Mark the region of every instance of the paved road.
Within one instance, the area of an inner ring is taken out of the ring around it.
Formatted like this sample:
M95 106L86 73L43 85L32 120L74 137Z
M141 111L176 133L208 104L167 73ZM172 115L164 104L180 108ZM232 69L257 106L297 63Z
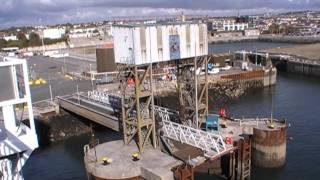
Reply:
M73 93L77 91L77 84L79 91L84 91L92 89L91 85L91 81L87 80L71 80L65 77L62 72L62 69L65 65L68 72L73 72L80 73L85 70L89 70L90 64L92 64L92 69L95 70L95 65L90 62L73 58L52 58L40 56L35 56L27 59L28 64L29 68L29 71L34 71L35 77L40 77L46 80L48 84L40 85L35 85L31 86L31 93L33 102L40 101L40 100L49 99L50 97L49 82L52 87L52 92L53 96L59 96Z

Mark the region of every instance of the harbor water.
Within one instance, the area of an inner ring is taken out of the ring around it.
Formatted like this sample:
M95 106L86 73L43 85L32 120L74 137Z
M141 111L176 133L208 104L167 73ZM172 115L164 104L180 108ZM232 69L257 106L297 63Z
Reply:
M275 180L298 179L319 179L320 163L319 145L320 137L320 104L320 79L305 76L283 73L279 73L278 78L277 85L272 87L263 89L250 91L239 99L223 103L210 102L210 110L215 110L221 107L225 107L229 116L238 117L264 117L269 116L273 111L273 116L279 119L285 118L290 124L288 131L287 158L285 166L278 169L273 169L253 168L251 179L267 180L271 179ZM86 176L83 161L83 145L89 142L90 135L86 134L77 137L73 137L61 142L37 149L32 155L24 167L23 172L26 180L41 180L70 179L85 180ZM280 46L292 46L289 44L282 44L251 42L243 43L221 44L212 45L215 52L224 52L229 50L239 50L249 48L253 50L257 47L258 49L267 48L272 48ZM121 139L118 134L105 128L99 127L93 129L101 142L109 141L112 139ZM203 174L196 174L196 179L211 179L213 178Z

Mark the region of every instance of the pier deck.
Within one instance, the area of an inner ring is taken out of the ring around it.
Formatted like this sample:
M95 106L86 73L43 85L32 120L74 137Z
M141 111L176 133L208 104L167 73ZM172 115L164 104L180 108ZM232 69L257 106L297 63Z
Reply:
M171 156L163 153L159 150L151 148L146 148L143 155L139 161L132 161L132 153L140 152L137 147L134 143L128 145L124 145L123 141L119 140L120 141L112 141L107 143L101 144L90 150L86 152L84 158L86 166L88 173L97 178L108 179L123 179L136 178L141 177L145 179L172 180L174 179L172 169L184 163L183 162L174 158ZM113 161L109 164L104 166L102 160L103 157L107 157Z
M75 94L67 97L57 97L60 108L62 108L81 116L86 118L94 122L102 125L116 131L119 131L119 122L117 117L112 115L114 113L113 112L111 108L107 106L103 106L100 104L96 103L93 101L89 101L87 100L82 96L78 98Z

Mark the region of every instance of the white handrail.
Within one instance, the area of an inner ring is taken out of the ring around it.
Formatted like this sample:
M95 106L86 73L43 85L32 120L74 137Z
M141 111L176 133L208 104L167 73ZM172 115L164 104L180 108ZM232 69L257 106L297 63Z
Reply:
M209 158L213 158L213 157L221 155L223 153L228 150L224 141L221 135L210 132L208 132L198 129L172 122L167 120L163 120L162 123L163 127L162 128L164 133L164 137L175 140L179 142L187 144L200 149L203 150L205 156Z

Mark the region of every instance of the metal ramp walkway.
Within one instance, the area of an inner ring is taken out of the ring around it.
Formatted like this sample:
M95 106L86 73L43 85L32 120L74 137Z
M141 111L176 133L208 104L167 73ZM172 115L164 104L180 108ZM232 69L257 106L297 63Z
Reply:
M155 114L161 118L162 122L162 129L164 133L163 136L167 138L181 142L200 149L204 152L205 157L209 158L213 158L221 155L225 153L233 147L228 147L225 143L221 135L211 132L207 132L200 129L197 129L177 123L173 122L174 118L178 117L178 112L170 109L158 106L154 107Z
M226 152L228 149L224 141L223 140L221 135L212 133L213 132L206 132L202 130L183 125L169 121L165 120L161 123L163 123L163 127L164 137L178 141L198 148L202 150L207 158L212 158L216 156L218 156Z

